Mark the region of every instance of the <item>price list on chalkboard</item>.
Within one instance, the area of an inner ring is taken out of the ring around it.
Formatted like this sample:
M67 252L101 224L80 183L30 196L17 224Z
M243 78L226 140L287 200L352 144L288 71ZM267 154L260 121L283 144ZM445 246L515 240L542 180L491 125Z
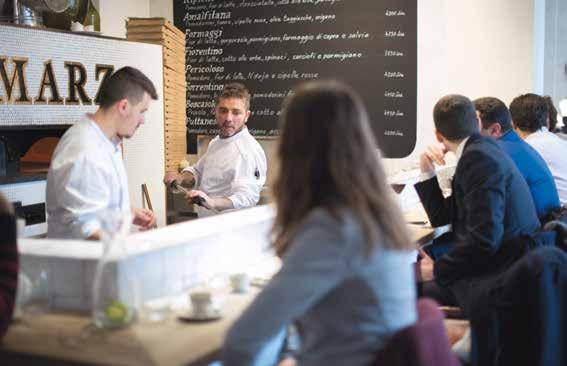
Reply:
M385 157L399 158L409 155L415 146L416 138L417 60L417 0L254 0L226 1L204 0L174 0L174 23L186 33L187 89L187 116L188 138L200 135L216 135L218 131L213 113L216 96L228 82L240 82L246 85L252 94L251 108L252 114L247 124L250 131L255 137L278 137L278 122L283 100L299 83L317 79L336 79L348 83L361 95L368 110L373 131Z

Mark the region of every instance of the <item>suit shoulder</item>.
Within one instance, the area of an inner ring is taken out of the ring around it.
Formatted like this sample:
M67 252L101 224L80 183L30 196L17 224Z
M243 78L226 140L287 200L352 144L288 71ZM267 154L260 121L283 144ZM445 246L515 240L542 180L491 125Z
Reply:
M495 141L485 139L481 140L476 140L465 149L459 161L460 170L467 169L481 169L492 173L504 169L505 166L512 163L506 153L499 147Z
M489 137L477 135L473 135L470 139L465 148L465 151L472 150L479 150L494 149L501 150L501 149L498 143L495 139Z

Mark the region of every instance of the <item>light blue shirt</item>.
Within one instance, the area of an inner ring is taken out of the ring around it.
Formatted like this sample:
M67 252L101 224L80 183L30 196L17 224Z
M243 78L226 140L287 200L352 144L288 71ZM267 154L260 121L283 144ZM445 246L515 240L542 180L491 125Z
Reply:
M413 252L386 250L381 248L381 239L376 242L377 246L369 255L368 246L360 226L352 214L343 212L341 221L336 221L326 210L316 209L311 212L299 228L290 247L284 256L281 270L274 277L230 330L225 341L223 353L223 366L240 365L274 365L282 338L282 331L288 325L295 321L301 336L301 348L298 357L299 365L353 366L371 364L378 350L393 333L416 322L416 301L414 275L411 262L415 259Z

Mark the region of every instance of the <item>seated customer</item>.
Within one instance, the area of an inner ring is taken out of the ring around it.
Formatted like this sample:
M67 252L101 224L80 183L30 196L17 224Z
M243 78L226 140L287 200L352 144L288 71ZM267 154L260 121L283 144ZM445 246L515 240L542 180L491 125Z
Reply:
M0 340L5 333L12 318L14 307L17 287L19 260L17 247L16 224L16 220L12 206L0 192Z
M510 157L503 151L493 139L481 136L479 132L479 123L474 106L468 98L460 95L449 95L440 99L434 107L433 116L437 139L443 148L429 147L420 157L422 181L414 185L433 227L452 224L454 240L448 252L435 262L431 273L431 261L427 258L421 262L422 279L430 286L424 286L421 295L442 294L434 298L442 301L452 295L467 314L468 306L473 299L479 282L486 283L523 254L524 237L539 231L540 225L528 186ZM449 151L455 153L457 160L451 196L444 198L435 175L434 163L443 164L445 154Z
M564 205L567 203L567 161L565 158L567 155L567 141L563 140L551 132L547 131L548 119L548 108L544 98L535 94L524 94L514 99L510 105L510 110L514 127L520 136L539 153L547 164L554 178L561 204Z
M277 211L273 231L275 235L274 248L283 261L282 267L228 333L224 347L224 365L270 365L275 363L278 347L274 343L287 325L295 321L301 337L301 347L297 356L299 365L370 365L376 352L393 333L415 322L416 318L414 279L411 264L413 246L402 215L388 186L365 110L359 97L349 88L337 82L314 82L302 85L286 103L282 117L281 138L277 153L280 164L274 188Z
M514 162L525 179L530 189L539 219L544 218L552 210L560 207L560 203L557 191L553 177L547 165L538 152L519 137L512 127L511 117L508 109L502 101L496 98L490 97L475 99L474 104L482 125L481 134L487 136L491 136L497 139L499 145L510 157Z

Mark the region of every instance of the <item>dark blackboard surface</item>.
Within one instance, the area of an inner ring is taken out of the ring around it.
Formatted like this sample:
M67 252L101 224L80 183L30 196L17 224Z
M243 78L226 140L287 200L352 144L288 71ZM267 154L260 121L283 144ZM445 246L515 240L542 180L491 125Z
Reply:
M373 130L384 155L391 158L405 157L413 151L416 140L417 58L417 0L252 0L230 1L198 0L174 0L174 25L186 32L187 77L188 83L187 108L188 136L214 135L218 132L212 111L215 96L225 83L236 81L244 83L252 93L251 109L253 114L248 123L251 133L258 137L276 137L278 133L278 119L283 99L301 82L316 79L337 79L348 83L360 93L368 109Z

